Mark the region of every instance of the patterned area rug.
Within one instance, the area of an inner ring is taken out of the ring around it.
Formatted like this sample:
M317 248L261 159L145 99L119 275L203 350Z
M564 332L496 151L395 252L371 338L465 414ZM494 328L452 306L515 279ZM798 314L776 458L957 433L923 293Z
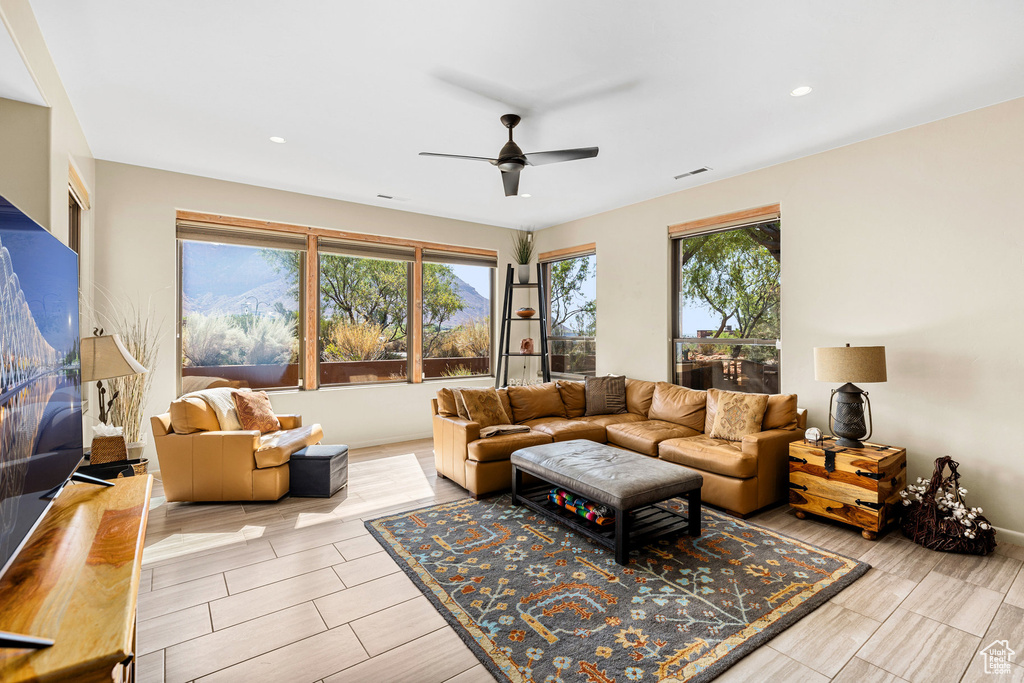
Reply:
M631 554L628 568L616 564L610 551L528 509L512 505L507 495L480 501L467 499L367 521L367 526L498 680L543 682L708 681L825 602L865 572L869 566L707 508L703 509L703 532L699 539L681 535L657 541ZM685 511L686 501L675 499L665 505Z

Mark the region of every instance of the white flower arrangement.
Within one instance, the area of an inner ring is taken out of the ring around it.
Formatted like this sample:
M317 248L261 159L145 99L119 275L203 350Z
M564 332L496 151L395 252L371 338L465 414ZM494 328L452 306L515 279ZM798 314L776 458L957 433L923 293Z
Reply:
M976 519L984 513L982 507L967 507L964 501L964 497L968 492L966 488L948 485L935 492L935 502L939 511L947 513L943 520L953 521L963 526L963 535L970 540L976 538L977 530L987 530L991 527L986 521ZM915 503L924 503L930 483L919 476L916 484L909 484L900 494L904 506L909 506Z

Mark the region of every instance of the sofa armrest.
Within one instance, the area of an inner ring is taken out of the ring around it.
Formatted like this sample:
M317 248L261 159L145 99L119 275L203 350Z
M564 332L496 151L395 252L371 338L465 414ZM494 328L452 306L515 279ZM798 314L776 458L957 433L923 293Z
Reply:
M741 446L743 453L757 456L758 496L758 508L777 502L785 500L788 493L789 470L788 461L789 444L802 438L803 432L798 429L775 429L745 436L742 441Z
M440 474L456 482L461 486L466 487L465 463L468 458L468 445L479 439L480 431L480 424L458 417L447 417L433 414L435 467Z
M281 425L281 430L286 430L298 428L302 426L302 416L295 414L287 414L285 415L276 415Z
M259 440L255 454L256 466L260 469L279 466L288 463L292 454L304 447L318 443L324 438L321 424L315 423L308 426L274 432Z
M804 408L798 408L797 415L797 428L801 430L806 430L807 426L807 410Z
M154 437L161 437L172 433L170 413L165 413L163 414L151 417L151 428Z

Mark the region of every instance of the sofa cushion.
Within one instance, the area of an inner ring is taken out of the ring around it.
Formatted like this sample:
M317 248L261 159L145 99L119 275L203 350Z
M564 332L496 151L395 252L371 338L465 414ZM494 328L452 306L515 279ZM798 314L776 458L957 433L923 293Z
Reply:
M247 392L234 392L233 397L241 426L243 430L257 430L264 434L280 430L282 425L275 415L268 395L266 391L251 391Z
M185 396L170 403L170 416L171 428L175 434L189 434L201 431L218 431L220 427L215 413L206 401L196 396Z
M739 478L749 478L757 475L757 455L742 452L741 442L716 439L704 435L694 437L670 439L659 443L659 458L699 470Z
M506 425L511 423L511 419L505 412L496 390L492 388L462 388L454 390L457 403L461 400L470 421L475 422L482 428L498 425Z
M627 413L626 406L625 376L607 375L609 376L589 377L585 378L586 416Z
M565 408L558 389L554 381L541 384L522 386L510 386L507 390L513 413L512 417L516 423L522 423L528 420L543 417L566 417Z
M576 418L577 421L599 424L605 427L615 424L641 422L647 420L643 416L633 413L625 413L609 415L587 416Z
M648 381L631 379L627 378L625 381L626 399L626 406L628 412L648 417L651 404L656 383Z
M319 443L323 437L323 432L319 423L304 427L268 433L261 436L259 441L260 445L254 455L257 468L275 467L287 463L290 458L291 454L309 445Z
M704 431L707 392L694 390L664 382L658 382L655 387L649 412L649 418L653 420L662 420L685 426L698 432Z
M768 400L769 395L722 391L718 391L716 415L712 429L708 436L718 439L725 439L733 441L740 441L746 435L761 432L761 426Z
M608 443L620 446L636 452L651 456L658 456L658 446L663 440L699 435L698 431L675 423L658 420L647 420L638 422L614 424L606 428Z
M549 421L530 427L536 431L551 435L556 442L580 439L601 443L605 443L607 439L605 426L591 422L576 420L548 419Z
M502 388L497 390L498 396L502 403L503 408L510 420L515 420L514 415L508 395L507 388Z
M451 388L445 387L437 391L438 410L438 414L444 417L453 417L458 415L458 410L455 396Z
M797 425L798 414L797 407L797 394L776 394L769 396L766 409L762 423L761 431L767 431L773 429L795 429Z
M561 380L556 382L562 400L565 407L567 417L571 419L584 416L586 411L585 392L585 382Z
M467 454L468 459L479 462L486 462L508 460L512 452L521 448L549 443L553 440L550 435L532 430L526 433L510 434L475 440L468 445Z

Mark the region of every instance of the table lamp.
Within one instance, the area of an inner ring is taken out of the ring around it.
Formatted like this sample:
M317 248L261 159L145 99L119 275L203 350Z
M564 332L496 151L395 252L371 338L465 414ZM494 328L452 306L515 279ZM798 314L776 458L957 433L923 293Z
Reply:
M125 348L118 335L103 335L103 329L93 331L97 336L82 338L81 343L81 374L83 382L96 381L99 394L99 421L106 424L109 410L118 396L118 392L114 393L108 402L105 402L105 390L102 380L148 372Z
M838 388L831 391L829 414L830 429L835 436L840 437L837 442L838 447L863 448L862 439L870 438L873 427L868 394L853 383L886 382L885 346L852 347L847 343L845 347L814 347L815 380L819 381L844 383ZM865 405L867 409L867 420L865 420Z

